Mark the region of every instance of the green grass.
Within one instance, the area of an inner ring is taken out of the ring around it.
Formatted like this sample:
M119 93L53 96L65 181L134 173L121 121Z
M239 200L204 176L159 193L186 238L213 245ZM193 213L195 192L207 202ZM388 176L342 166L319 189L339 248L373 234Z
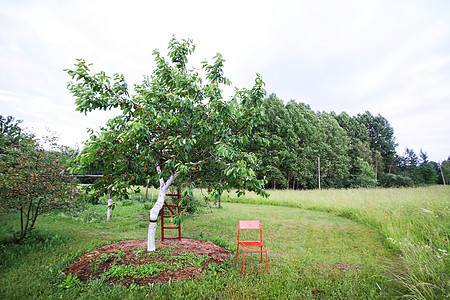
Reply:
M265 266L256 254L247 258L246 275L242 275L242 258L240 254L237 267L231 263L220 266L212 266L208 273L195 280L152 286L143 289L108 286L97 281L84 285L61 274L62 270L81 255L102 245L125 239L145 239L147 235L148 213L143 202L118 203L110 223L105 223L106 206L94 206L74 217L62 212L40 217L37 222L37 233L28 244L16 245L0 242L0 299L76 299L80 298L139 299L149 296L155 299L179 298L200 299L216 298L231 299L276 299L315 299L319 298L354 299L390 299L412 294L416 298L436 299L445 298L448 287L448 257L444 251L448 251L449 215L449 191L442 188L429 188L376 190L271 191L272 196L268 199L259 198L251 194L240 200L243 204L231 203L236 201L232 195L223 195L224 209L206 209L189 216L182 225L182 236L217 241L231 248L235 247L238 221L242 219L260 219L263 225L264 239L268 246L270 274L265 273ZM17 215L0 215L0 241L7 239L18 224ZM427 264L418 263L424 259Z
M403 260L406 267L406 273L396 278L409 290L409 294L419 299L428 299L439 298L447 294L450 289L449 243L450 237L450 190L442 186L427 187L404 189L370 189L294 191L270 191L272 197L265 199L250 193L244 198L238 200L236 196L232 194L223 195L222 201L235 202L240 201L246 203L294 207L303 209L327 212L353 220L371 227L384 236L386 243L391 247L401 251Z

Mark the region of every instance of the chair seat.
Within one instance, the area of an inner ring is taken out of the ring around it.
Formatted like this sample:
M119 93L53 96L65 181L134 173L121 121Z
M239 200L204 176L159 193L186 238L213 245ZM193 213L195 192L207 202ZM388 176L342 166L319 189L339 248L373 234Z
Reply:
M259 241L241 241L238 243L244 247L265 247L265 244Z

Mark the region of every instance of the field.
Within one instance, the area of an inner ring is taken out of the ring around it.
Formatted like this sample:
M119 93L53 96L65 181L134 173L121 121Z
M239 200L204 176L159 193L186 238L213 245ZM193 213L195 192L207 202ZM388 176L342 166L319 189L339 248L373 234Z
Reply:
M118 202L110 223L106 223L106 207L102 205L90 206L76 213L58 212L39 217L36 231L28 242L18 245L6 243L18 225L17 215L0 215L0 298L5 299L70 299L78 298L139 299L149 297L156 299L180 298L199 299L217 298L224 299L319 299L392 299L408 295L418 299L442 299L448 297L449 273L450 189L435 186L414 189L371 189L304 191L270 191L272 197L265 199L249 194L238 200L233 194L222 196L222 208L200 206L182 224L183 237L212 241L233 250L236 242L238 221L242 219L260 219L263 225L264 240L268 246L270 274L267 274L257 255L246 258L246 275L242 275L242 258L240 254L237 266L233 265L234 260L211 268L199 278L141 288L137 286L128 287L107 285L97 280L85 285L61 273L69 264L78 260L81 255L104 245L122 240L146 238L149 203L140 202L138 197L133 200Z

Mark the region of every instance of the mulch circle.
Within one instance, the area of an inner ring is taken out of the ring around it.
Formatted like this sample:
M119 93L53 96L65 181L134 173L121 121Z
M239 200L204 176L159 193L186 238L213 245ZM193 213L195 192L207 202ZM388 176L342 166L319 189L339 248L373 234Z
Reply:
M70 265L64 272L67 276L69 274L76 275L81 282L87 282L101 277L101 275L111 267L112 263L124 265L139 265L165 262L169 262L164 255L158 255L158 252L162 252L165 248L169 250L172 256L176 256L183 252L188 253L192 253L198 256L208 255L208 258L202 262L200 266L187 266L181 269L163 271L152 276L143 278L135 277L119 277L107 278L106 282L124 286L129 286L134 283L139 286L145 286L152 283L161 284L169 282L174 282L183 279L192 279L200 275L204 271L208 269L210 263L220 264L224 261L230 258L230 251L216 245L211 242L182 238L181 241L173 240L157 241L157 250L152 254L147 253L137 256L135 251L147 248L147 240L126 240L111 244L105 245L82 255L79 260ZM108 254L116 252L121 250L124 253L119 262L115 262L113 258L101 262L96 268L92 267L94 262L104 253Z

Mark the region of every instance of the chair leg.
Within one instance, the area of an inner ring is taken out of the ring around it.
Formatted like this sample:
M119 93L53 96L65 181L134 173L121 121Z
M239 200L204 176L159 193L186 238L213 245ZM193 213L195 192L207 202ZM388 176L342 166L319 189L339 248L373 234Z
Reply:
M263 252L262 248L263 248L261 245L260 250L261 258L261 262L263 262Z
M268 257L267 249L266 247L265 250L266 258L267 272L269 273Z
M245 250L243 247L243 274L245 274Z

